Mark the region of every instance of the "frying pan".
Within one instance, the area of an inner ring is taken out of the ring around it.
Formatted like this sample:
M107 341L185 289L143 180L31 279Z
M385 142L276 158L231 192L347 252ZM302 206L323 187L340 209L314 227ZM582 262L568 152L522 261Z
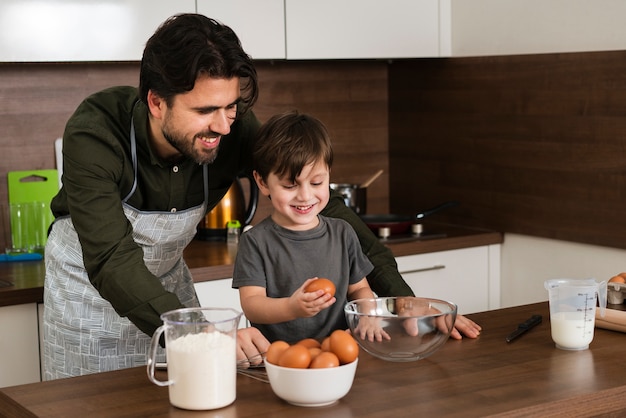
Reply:
M398 234L410 233L411 225L424 218L445 209L457 206L461 203L457 201L448 201L419 213L414 216L406 215L388 214L378 215L368 214L360 215L361 220L376 234L378 234L380 228L389 228L391 235Z

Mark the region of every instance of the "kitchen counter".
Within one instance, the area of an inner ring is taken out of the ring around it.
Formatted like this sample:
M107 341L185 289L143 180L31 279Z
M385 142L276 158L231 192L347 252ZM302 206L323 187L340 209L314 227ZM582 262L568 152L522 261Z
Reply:
M144 367L0 389L0 410L12 417L46 417L71 416L79 412L94 417L227 417L232 418L255 417L360 417L421 416L480 417L490 415L505 417L530 416L623 416L626 412L626 373L626 358L622 353L626 335L598 328L588 351L567 351L556 349L551 339L548 306L547 302L467 315L484 327L479 339L451 340L431 357L416 362L400 363L385 362L361 351L355 379L351 391L342 399L329 407L305 408L293 406L276 397L268 384L240 375L237 379L237 399L232 405L215 411L196 412L177 409L169 404L168 389L149 383ZM505 343L505 336L533 314L542 314L544 321L511 343Z
M391 250L396 257L413 254L417 254L502 243L503 237L502 233L478 229L472 229L453 225L425 223L422 238L404 237L388 239L384 242ZM43 303L43 284L45 272L45 267L43 261L29 261L27 262L10 262L0 263L0 306L5 306L29 303ZM233 265L235 255L224 242L218 242L194 240L184 252L185 259L196 282L228 278L232 277Z

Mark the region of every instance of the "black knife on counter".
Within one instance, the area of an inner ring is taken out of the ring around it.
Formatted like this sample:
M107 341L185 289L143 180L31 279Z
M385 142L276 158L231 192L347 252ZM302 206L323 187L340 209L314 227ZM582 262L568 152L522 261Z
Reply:
M506 338L506 342L508 343L542 322L542 315L532 315L529 319L522 323L518 325L517 329L510 334Z

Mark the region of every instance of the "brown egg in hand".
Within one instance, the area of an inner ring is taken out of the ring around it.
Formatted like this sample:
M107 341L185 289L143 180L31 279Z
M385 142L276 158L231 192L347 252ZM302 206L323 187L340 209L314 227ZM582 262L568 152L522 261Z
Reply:
M310 283L305 289L306 292L314 292L318 290L322 290L326 293L330 294L331 296L335 295L336 288L334 283L330 280L326 278L318 278Z

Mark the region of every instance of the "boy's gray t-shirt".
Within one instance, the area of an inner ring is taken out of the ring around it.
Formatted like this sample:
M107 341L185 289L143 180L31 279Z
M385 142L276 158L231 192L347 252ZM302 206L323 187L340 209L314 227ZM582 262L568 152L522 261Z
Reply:
M242 235L234 268L232 287L251 286L265 287L267 296L273 298L288 297L308 279L314 277L327 278L335 284L337 301L330 307L309 318L301 318L277 324L251 324L259 329L270 342L280 340L295 342L305 338L323 339L336 329L348 329L343 308L347 301L348 284L357 283L373 270L373 265L363 253L356 234L350 225L343 220L319 215L320 223L316 228L306 231L292 231L279 226L269 217Z

